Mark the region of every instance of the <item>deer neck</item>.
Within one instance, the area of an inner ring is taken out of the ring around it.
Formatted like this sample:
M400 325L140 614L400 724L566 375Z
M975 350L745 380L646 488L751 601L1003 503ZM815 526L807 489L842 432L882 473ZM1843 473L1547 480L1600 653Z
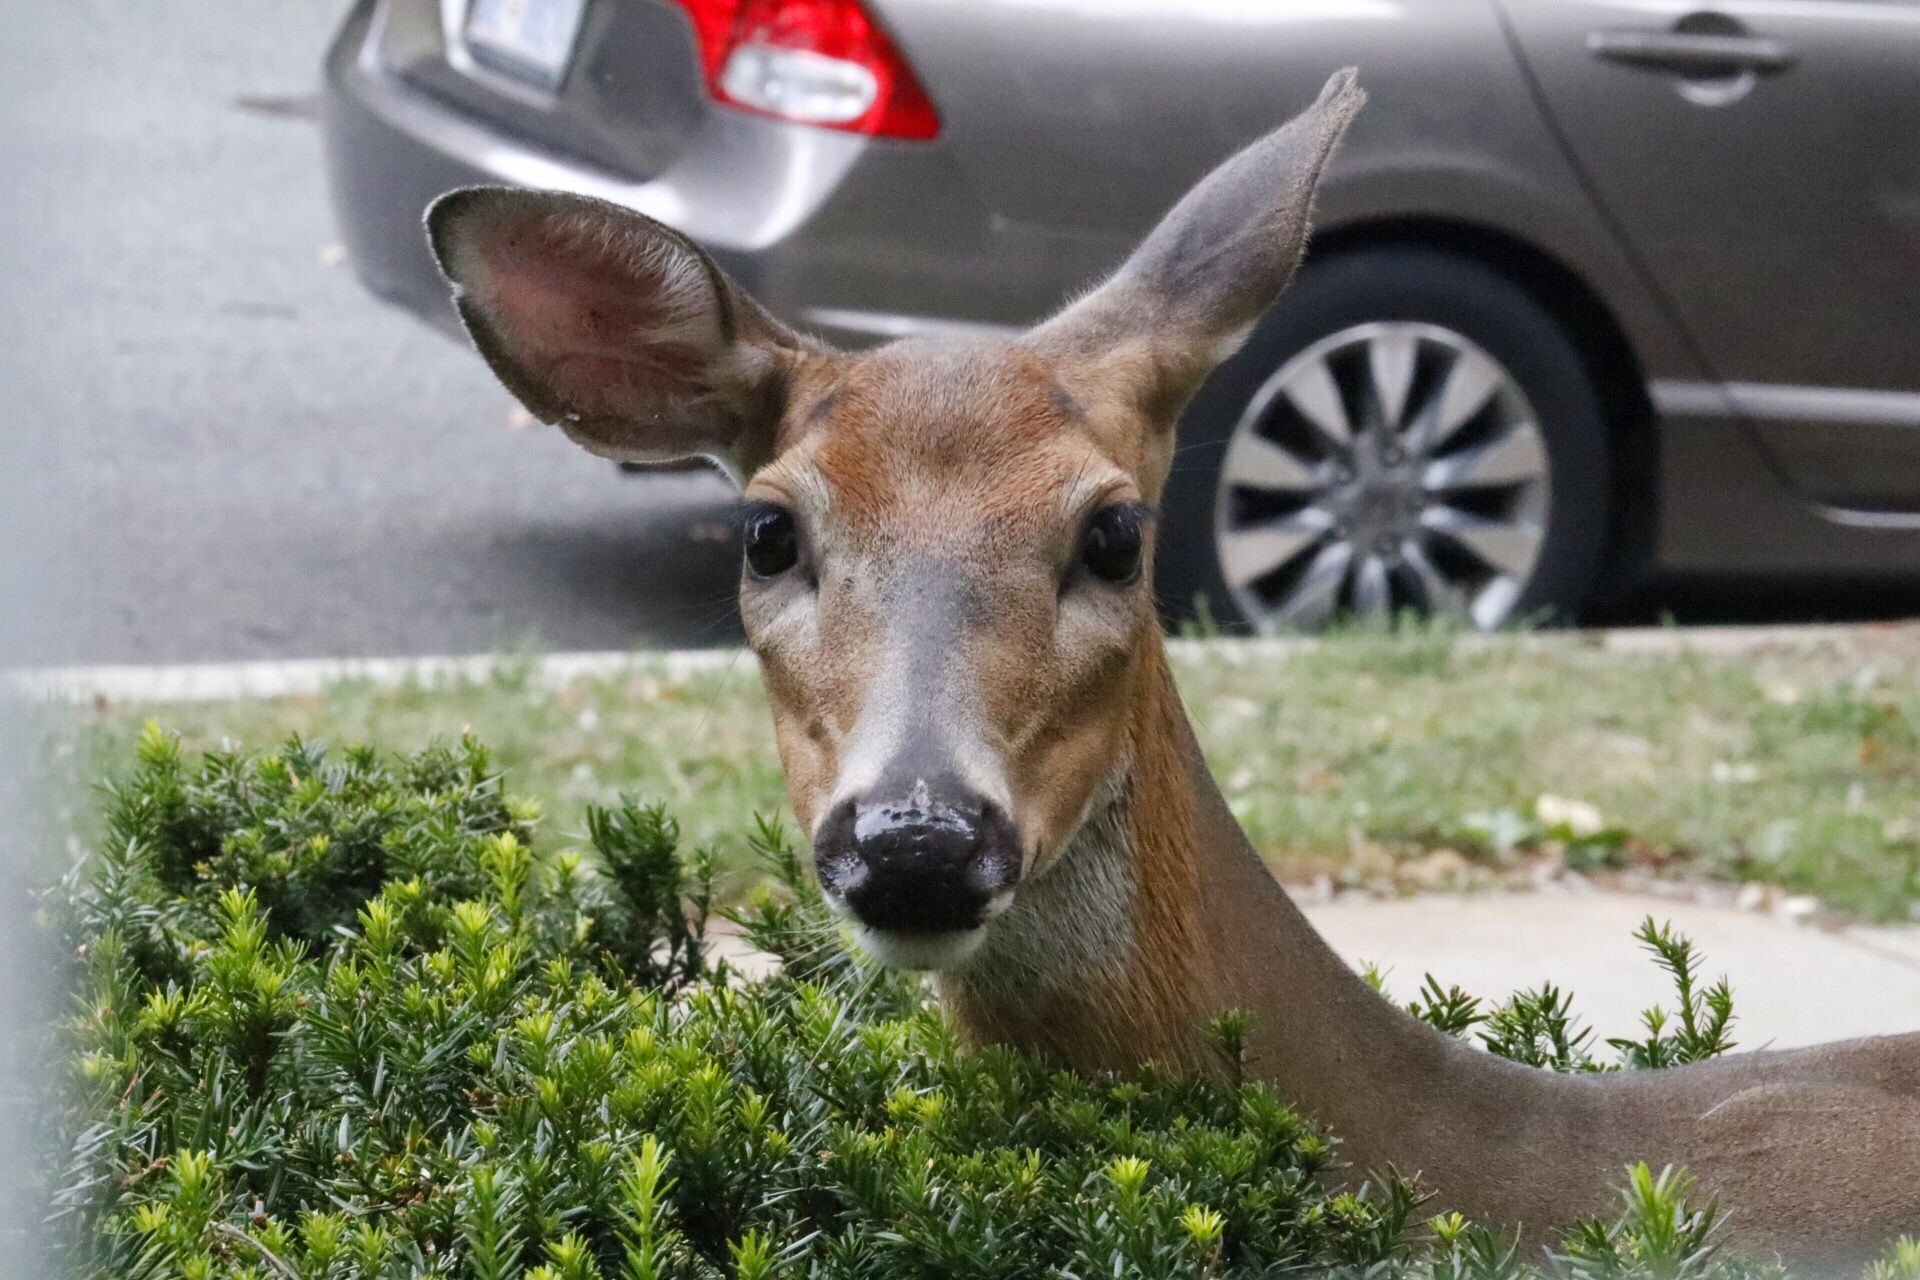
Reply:
M1175 1070L1221 1074L1228 1065L1203 1030L1209 1017L1231 1007L1255 1016L1243 1068L1336 1135L1347 1182L1390 1167L1437 1192L1429 1211L1458 1210L1483 1223L1538 1230L1608 1211L1618 1200L1612 1188L1628 1161L1685 1165L1731 1208L1741 1246L1784 1253L1834 1274L1857 1269L1884 1239L1920 1221L1920 1199L1906 1190L1920 1128L1919 1035L1747 1056L1670 1071L1575 1077L1530 1068L1474 1050L1401 1012L1357 976L1323 942L1255 855L1209 775L1156 642L1151 677L1130 733L1131 757L1064 855L1023 887L967 968L941 975L941 995L968 1040L1012 1044L1078 1069L1128 1071L1151 1059Z
M1429 1153L1416 1117L1514 1107L1545 1073L1528 1072L1468 1050L1399 1011L1352 971L1320 938L1255 854L1210 776L1155 636L1125 764L1057 863L1026 884L967 967L941 976L940 994L964 1035L973 1042L1010 1043L1081 1070L1129 1070L1149 1060L1176 1070L1221 1073L1229 1066L1204 1029L1210 1017L1230 1008L1253 1014L1244 1071L1274 1084L1281 1094L1342 1137L1353 1164L1453 1165L1465 1152L1449 1121L1436 1128Z

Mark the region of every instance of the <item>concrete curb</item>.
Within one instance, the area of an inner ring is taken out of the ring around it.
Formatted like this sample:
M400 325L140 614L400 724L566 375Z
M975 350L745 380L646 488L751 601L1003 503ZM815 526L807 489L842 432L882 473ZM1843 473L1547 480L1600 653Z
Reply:
M494 654L365 659L311 659L204 664L122 665L21 669L0 673L5 685L14 695L47 702L87 703L96 700L183 703L276 698L316 693L336 683L363 682L382 687L482 682L524 668L537 683L555 687L581 678L600 678L632 673L678 678L754 660L744 649L714 649L658 652L583 652L524 657Z
M743 649L577 652L534 656L491 654L386 658L322 658L222 663L42 667L0 671L0 689L34 701L84 703L95 701L200 702L313 694L340 682L365 682L381 687L488 681L500 673L527 668L534 680L548 686L630 673L678 678L754 661ZM1737 627L1647 628L1460 637L1458 643L1469 646L1517 644L1527 649L1588 646L1614 653L1655 656L1687 652L1718 656L1846 644L1858 636L1920 633L1920 624L1892 624ZM1169 649L1182 658L1214 657L1237 665L1282 660L1323 643L1309 636L1256 639L1170 640Z

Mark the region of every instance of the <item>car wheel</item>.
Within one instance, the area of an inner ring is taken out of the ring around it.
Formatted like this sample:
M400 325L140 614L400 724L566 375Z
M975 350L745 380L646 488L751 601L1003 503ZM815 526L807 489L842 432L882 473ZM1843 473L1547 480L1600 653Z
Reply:
M1410 247L1348 253L1312 263L1256 328L1246 345L1209 380L1187 412L1167 491L1157 585L1174 618L1209 616L1229 628L1266 632L1315 629L1340 616L1387 617L1406 611L1459 615L1485 630L1509 621L1567 620L1590 590L1600 569L1609 516L1609 458L1602 404L1578 351L1549 312L1509 278L1469 258Z

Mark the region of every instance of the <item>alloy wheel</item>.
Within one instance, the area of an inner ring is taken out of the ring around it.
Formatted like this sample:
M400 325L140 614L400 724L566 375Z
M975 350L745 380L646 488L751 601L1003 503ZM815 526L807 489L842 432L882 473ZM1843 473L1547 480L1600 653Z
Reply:
M1537 417L1512 373L1464 335L1438 325L1373 321L1331 334L1287 361L1252 397L1229 439L1215 497L1215 544L1221 573L1242 613L1260 631L1313 629L1344 612L1368 619L1406 611L1462 615L1485 630L1508 618L1536 570L1549 516L1549 463Z

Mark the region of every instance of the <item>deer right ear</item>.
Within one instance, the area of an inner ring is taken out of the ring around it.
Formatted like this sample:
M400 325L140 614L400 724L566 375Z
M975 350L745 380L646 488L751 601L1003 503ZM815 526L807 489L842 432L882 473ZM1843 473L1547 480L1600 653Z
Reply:
M779 323L737 286L691 240L654 220L607 202L565 193L482 187L455 191L438 199L425 215L428 238L470 336L503 384L540 420L557 426L593 453L623 461L660 462L695 456L710 456L740 480L770 458L792 367L814 344Z
M1128 388L1162 429L1171 428L1185 402L1216 365L1230 356L1293 275L1306 244L1313 197L1322 169L1365 100L1352 68L1333 74L1308 110L1220 164L1175 205L1110 280L1031 332L1026 340L1038 349L1084 370L1089 380Z

